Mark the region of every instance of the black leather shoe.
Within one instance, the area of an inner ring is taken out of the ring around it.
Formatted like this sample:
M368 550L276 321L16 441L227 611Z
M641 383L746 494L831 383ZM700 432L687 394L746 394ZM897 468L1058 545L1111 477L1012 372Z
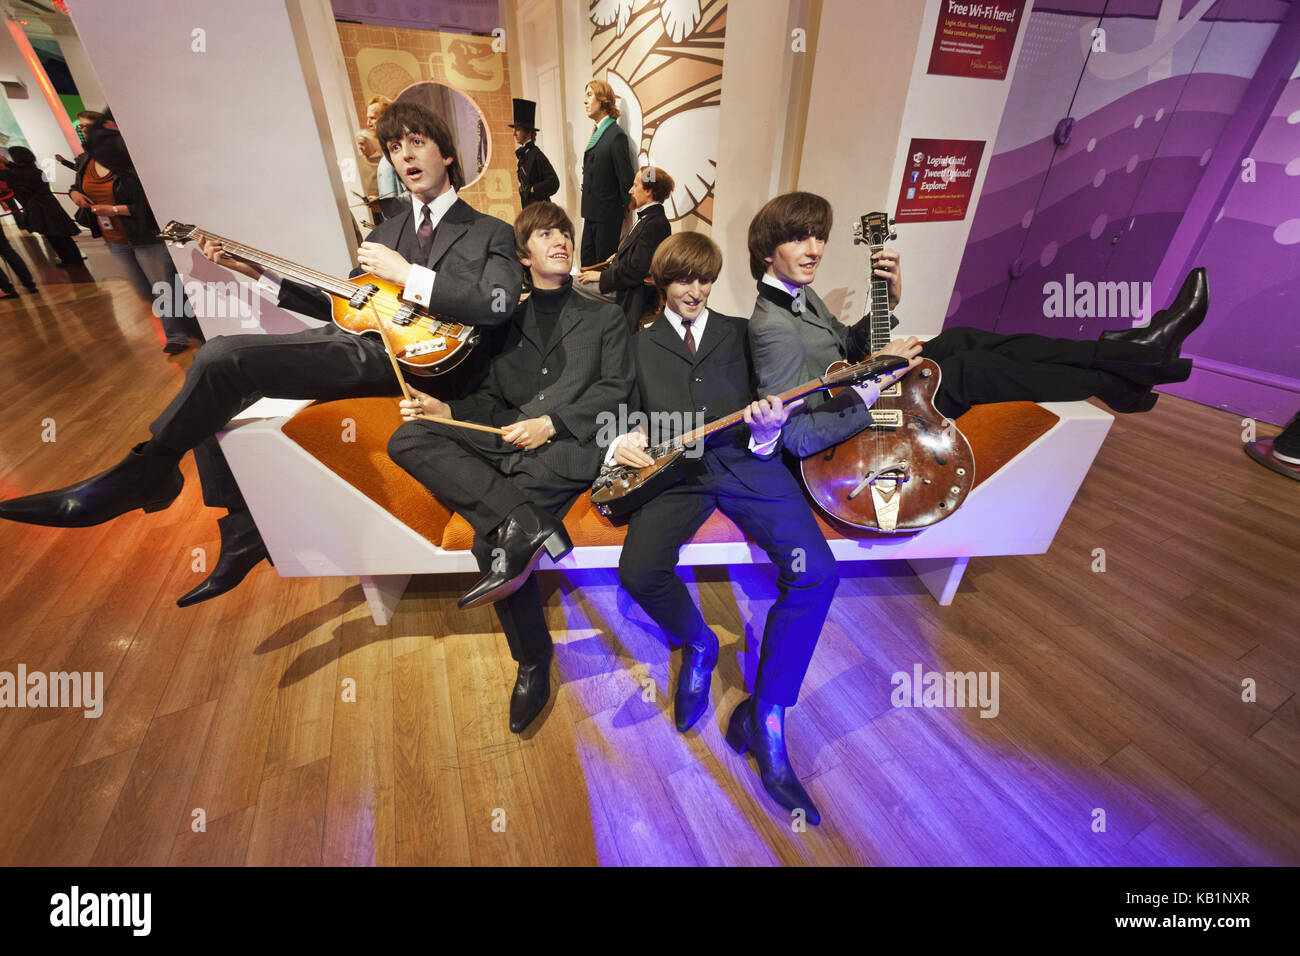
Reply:
M214 598L235 588L259 562L265 559L269 560L269 554L256 528L247 515L227 516L217 520L221 531L220 555L214 569L203 582L177 600L178 607L187 607Z
M679 674L674 703L675 722L677 730L684 733L697 722L707 708L712 674L718 658L719 646L716 635L707 627L697 639L683 646L682 666Z
M544 550L555 561L561 560L573 547L562 523L552 515L527 503L514 509L496 532L493 568L459 599L458 608L469 609L500 600L514 593L533 571Z
M1167 309L1156 312L1147 327L1107 331L1101 333L1101 340L1124 342L1152 347L1161 350L1167 362L1177 357L1182 343L1202 322L1208 309L1208 286L1205 268L1195 268L1188 274L1174 302Z
M138 508L150 512L166 509L179 494L184 484L178 461L175 457L140 453L146 443L140 443L114 467L76 484L60 489L0 502L0 518L32 524L56 527L87 527L103 523Z
M741 703L733 713L726 734L727 743L738 753L744 753L746 749L752 750L756 758L764 788L778 804L790 811L802 810L808 823L815 825L820 823L820 814L795 774L789 762L784 740L784 707L767 707L767 717L760 726L756 726L755 699L752 697Z
M510 701L510 731L517 734L522 732L544 709L550 697L549 671L551 662L549 657L546 662L532 665L520 663L517 678Z

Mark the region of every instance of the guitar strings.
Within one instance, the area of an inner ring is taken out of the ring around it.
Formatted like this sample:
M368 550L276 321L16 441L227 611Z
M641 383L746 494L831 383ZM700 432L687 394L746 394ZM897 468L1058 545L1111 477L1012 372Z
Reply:
M313 284L332 290L331 294L351 299L361 287L353 283L312 269L207 231L195 229L190 235L200 236L221 242L225 250L235 253L237 257L248 258L239 254L240 250L253 253L292 278L294 273L311 280ZM395 297L380 288L373 293L365 304L399 327L417 326L437 334L459 337L468 327L460 323L451 323L433 316L423 316L415 315L409 324L396 321L399 314L412 308L403 304Z

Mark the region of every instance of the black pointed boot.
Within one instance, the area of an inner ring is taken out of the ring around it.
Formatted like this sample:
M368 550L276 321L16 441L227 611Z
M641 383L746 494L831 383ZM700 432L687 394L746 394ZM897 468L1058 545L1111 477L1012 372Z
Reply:
M719 650L718 640L712 629L704 628L695 640L684 645L681 665L674 702L675 725L678 731L684 733L697 722L707 708L712 674L717 661Z
M496 531L492 569L458 600L459 609L470 609L500 600L516 592L534 569L544 551L556 562L572 551L572 544L561 521L549 513L530 504L524 504L514 509Z
M187 607L214 598L235 588L260 561L269 559L269 554L249 514L245 511L229 513L218 520L221 536L220 554L216 566L203 582L177 600L177 607Z
M166 509L179 494L183 487L178 458L172 455L141 453L147 443L140 443L117 465L88 479L64 488L0 502L0 517L30 524L66 528L95 526L138 508L151 512Z
M790 811L802 809L809 824L816 825L820 823L820 814L798 779L789 762L784 739L784 707L779 705L759 704L754 696L740 704L733 713L726 734L727 743L738 753L743 753L748 749L754 751L764 789L780 805Z

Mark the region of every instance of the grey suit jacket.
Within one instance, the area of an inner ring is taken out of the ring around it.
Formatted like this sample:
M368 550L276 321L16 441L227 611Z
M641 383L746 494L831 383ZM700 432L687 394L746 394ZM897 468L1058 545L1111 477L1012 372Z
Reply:
M845 359L857 361L864 357L869 343L870 321L866 318L851 328L839 322L810 287L804 287L802 298L796 299L760 281L755 308L747 329L761 396L780 393L824 374L830 364ZM824 392L808 396L803 407L793 413L782 430L782 442L795 456L807 457L851 437L871 424L870 412L853 389L846 388L829 400Z
M596 440L606 416L618 421L621 404L626 407L634 382L634 369L626 320L616 304L593 301L573 291L559 316L550 343L543 342L529 301L518 307L508 327L501 352L494 358L485 381L474 393L450 403L455 418L505 427L519 420L549 415L562 434L533 452L552 471L566 478L591 481L597 475L603 453Z

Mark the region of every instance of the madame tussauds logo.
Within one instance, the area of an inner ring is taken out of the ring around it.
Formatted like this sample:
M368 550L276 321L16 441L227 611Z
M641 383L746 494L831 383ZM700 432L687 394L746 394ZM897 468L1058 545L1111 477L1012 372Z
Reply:
M98 718L103 712L103 672L28 672L25 664L19 664L16 672L0 671L0 707L25 708L82 708L86 718Z
M1049 318L1063 317L1074 318L1128 318L1135 327L1145 326L1150 320L1152 295L1150 282L1093 282L1085 280L1076 282L1072 273L1067 273L1064 284L1052 280L1042 287L1045 298L1043 315Z

